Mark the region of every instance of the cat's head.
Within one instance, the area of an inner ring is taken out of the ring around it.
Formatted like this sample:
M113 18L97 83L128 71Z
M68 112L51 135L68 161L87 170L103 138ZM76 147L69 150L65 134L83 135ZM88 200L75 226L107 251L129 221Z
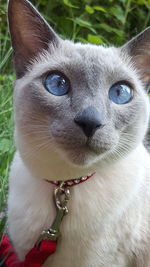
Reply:
M95 170L97 163L116 160L126 155L142 142L148 125L149 109L149 102L144 89L150 84L150 27L122 47L118 48L77 43L59 38L31 4L26 0L10 0L8 12L10 30L14 52L14 63L17 77L14 93L16 144L25 163L41 177L60 179L75 178L71 175L86 175L87 170Z

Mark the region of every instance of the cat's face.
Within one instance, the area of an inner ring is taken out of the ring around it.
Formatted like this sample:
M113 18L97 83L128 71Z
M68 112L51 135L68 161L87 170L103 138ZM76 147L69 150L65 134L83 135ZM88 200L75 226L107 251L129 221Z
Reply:
M19 28L19 33L29 38L28 43L24 43L16 44L12 36L14 47L16 50L15 60L17 73L19 78L16 82L14 94L15 110L16 138L16 142L21 154L26 161L31 157L41 159L41 164L46 163L52 156L53 152L58 158L58 163L61 159L70 165L85 169L97 162L108 159L115 160L126 155L131 150L135 148L142 140L147 128L149 113L149 102L142 84L142 79L149 82L149 77L146 71L137 74L139 64L141 64L141 55L137 57L138 61L133 60L130 56L133 45L129 44L121 48L106 47L83 44L64 41L58 38L49 27L51 38L47 43L47 47L41 47L41 41L34 43L32 31L36 31L37 25L40 21L31 19L29 15L30 13L44 22L40 16L32 8L27 1L10 0L10 28L13 35L15 31L15 20L12 14L12 10L15 10L15 2L21 6L16 6L17 11L23 9L28 12L28 16L24 20L29 20L22 23L24 29ZM47 24L44 31L42 27L43 38L48 35ZM33 30L29 29L27 23L32 25ZM34 54L34 59L30 65L26 62L33 59ZM147 30L150 37L150 30ZM138 50L134 44L134 48ZM23 49L19 49L22 45ZM31 53L31 57L27 58Z
M68 41L61 41L61 44L51 52L51 49L35 63L26 76L18 81L15 92L16 125L20 133L20 129L27 147L39 154L43 148L51 153L55 148L61 156L66 158L66 160L79 165L90 164L94 161L106 156L115 151L115 156L123 147L123 150L130 150L130 147L135 147L144 134L147 123L147 100L142 88L127 58L121 54L119 50L114 48L107 48L88 45L74 44ZM132 98L127 104L117 104L110 99L110 88L117 83L123 84L127 84L132 91ZM88 116L92 116L92 109L96 111L92 118L94 121L96 115L103 126L98 127L93 134L89 135L84 132L84 128L75 122L75 118L82 115L84 111L86 121L86 110L90 110ZM45 83L46 81L51 91L51 79L57 79L62 76L66 81L64 88L68 88L66 93L62 95L55 95L47 90ZM39 145L41 149L35 150Z

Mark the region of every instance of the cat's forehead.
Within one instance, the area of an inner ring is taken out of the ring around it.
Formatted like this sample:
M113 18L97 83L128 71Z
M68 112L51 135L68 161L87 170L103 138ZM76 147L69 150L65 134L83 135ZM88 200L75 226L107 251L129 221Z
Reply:
M58 71L63 73L70 79L76 81L86 82L93 85L96 81L102 83L107 81L110 84L114 83L121 80L126 80L132 82L137 81L137 76L136 72L133 67L132 61L128 55L121 53L120 49L115 47L108 47L89 44L74 43L71 41L65 40L61 40L60 44L57 46L50 44L49 49L44 51L37 56L31 63L28 68L29 71L26 74L22 79L22 86L32 82L33 79L40 77L45 74L52 71Z
M74 43L70 41L62 41L58 47L51 45L50 46L49 50L44 52L39 55L33 63L32 67L33 67L35 73L40 71L45 72L50 68L57 69L61 71L63 68L67 68L73 71L78 70L83 70L88 71L88 69L94 68L103 71L108 71L112 72L117 72L122 68L126 67L126 61L129 65L130 60L126 56L121 57L119 50L114 47L108 47L93 45L88 44Z
M107 47L100 45L83 44L79 43L75 43L74 45L73 43L73 49L71 49L72 54L78 53L81 56L82 60L87 60L89 64L89 62L97 62L102 64L103 62L107 62L107 60L111 58L113 63L114 59L115 61L117 56L118 59L119 54L116 48L114 47Z

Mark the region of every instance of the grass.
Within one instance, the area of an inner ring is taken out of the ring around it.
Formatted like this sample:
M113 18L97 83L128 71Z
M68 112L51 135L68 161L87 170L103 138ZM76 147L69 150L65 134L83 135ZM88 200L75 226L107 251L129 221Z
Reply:
M8 188L8 176L10 163L11 163L14 151L13 136L13 122L12 101L12 89L13 79L14 79L13 75L1 75L0 78L0 239L5 225L6 218L4 210L5 210L7 196Z

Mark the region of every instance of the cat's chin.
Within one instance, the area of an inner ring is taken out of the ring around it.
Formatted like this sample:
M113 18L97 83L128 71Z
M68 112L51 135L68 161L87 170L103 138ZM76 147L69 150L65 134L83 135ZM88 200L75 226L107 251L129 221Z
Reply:
M101 149L101 151L95 151L87 147L81 148L81 146L78 150L78 148L72 149L68 149L64 151L63 152L62 154L66 159L69 163L69 164L77 166L83 167L83 168L92 166L95 163L102 160L106 155L109 152L105 149Z
M81 142L82 140L79 142L73 143L59 142L59 140L55 140L55 147L58 153L58 155L70 164L82 167L90 166L95 163L100 161L106 157L111 151L115 149L118 144L118 139L116 138L115 142L100 142L100 140L97 140L93 138L91 138L85 142Z

